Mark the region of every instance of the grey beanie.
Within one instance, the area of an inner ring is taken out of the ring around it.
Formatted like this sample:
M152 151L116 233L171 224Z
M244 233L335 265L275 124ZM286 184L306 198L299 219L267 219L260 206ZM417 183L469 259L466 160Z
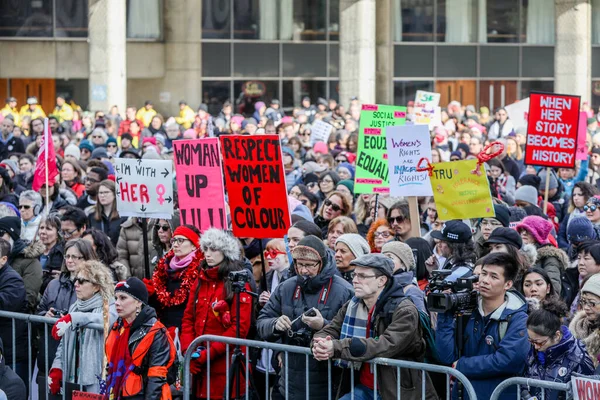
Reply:
M201 235L200 241L200 245L203 252L207 249L214 249L222 252L225 257L230 260L236 261L241 259L241 251L239 243L233 236L222 230L214 228L210 228Z
M410 271L415 269L415 261L413 253L411 247L406 244L402 242L396 241L391 241L384 244L381 250L381 254L389 253L393 254L400 259L403 265Z
M600 274L594 274L588 279L581 290L581 294L587 292L595 295L599 297L600 297Z
M356 258L363 256L370 253L370 247L367 241L363 237L358 234L351 233L341 235L336 241L336 244L341 243L345 244L350 250Z
M558 181L554 173L550 173L549 190L558 188ZM545 189L546 184L547 172L543 170L541 171L540 171L538 175L541 179L540 184L540 189Z
M383 274L389 278L393 277L393 273L395 265L391 259L381 254L368 254L353 260L350 262L350 266L355 266L375 269L380 270Z
M532 205L537 206L538 204L537 199L538 201L538 192L533 186L525 185L516 190L515 195L515 201L522 201L530 203Z

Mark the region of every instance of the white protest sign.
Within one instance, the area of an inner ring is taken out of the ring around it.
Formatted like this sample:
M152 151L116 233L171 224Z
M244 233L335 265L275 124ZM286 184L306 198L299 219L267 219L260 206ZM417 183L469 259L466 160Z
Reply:
M312 124L311 129L311 146L318 142L323 142L327 143L328 140L333 128L333 126L327 123L320 120L317 120Z
M437 107L438 108L441 95L438 93L429 92L418 90L415 96L415 100L413 109L414 119L414 125L425 124L429 125L429 129L433 129L436 116L435 116Z
M508 105L504 107L507 113L513 124L515 132L520 128L526 128L527 126L528 116L530 101L529 97L515 103Z
M166 160L142 160L117 158L115 166L116 176L117 209L120 216L171 219L173 212L173 184L172 161Z
M417 172L418 161L424 158L431 160L431 151L430 136L428 126L424 125L406 125L404 126L392 126L386 128L387 149L389 170L390 192L390 196L432 196L433 193L428 172Z
M573 376L571 379L573 398L575 400L600 400L600 381L592 379L585 377L577 377Z

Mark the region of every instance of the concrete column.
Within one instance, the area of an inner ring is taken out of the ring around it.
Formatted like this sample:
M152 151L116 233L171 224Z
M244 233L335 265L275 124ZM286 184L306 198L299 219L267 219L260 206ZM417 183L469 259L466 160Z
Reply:
M396 17L393 12L393 7L392 0L377 0L376 11L376 22L377 26L376 33L376 102L379 104L394 104L394 93L393 78L394 64L393 25Z
M562 94L580 95L582 101L590 101L591 97L591 17L592 13L590 0L555 0L556 29L555 62L555 75L554 92Z
M117 105L123 114L127 103L126 52L126 2L122 0L89 0L88 30L89 52L89 106L91 110L101 110L108 112L112 105Z
M361 103L376 103L376 74L375 70L376 60L376 16L376 0L340 0L340 100L341 104L347 105L351 97L357 96Z

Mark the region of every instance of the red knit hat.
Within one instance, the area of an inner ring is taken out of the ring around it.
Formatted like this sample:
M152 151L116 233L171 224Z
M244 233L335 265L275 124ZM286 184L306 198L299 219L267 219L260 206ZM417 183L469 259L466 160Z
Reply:
M185 226L178 226L173 233L172 237L178 236L182 236L189 240L193 243L195 247L199 247L200 243L200 236L195 232L191 229Z

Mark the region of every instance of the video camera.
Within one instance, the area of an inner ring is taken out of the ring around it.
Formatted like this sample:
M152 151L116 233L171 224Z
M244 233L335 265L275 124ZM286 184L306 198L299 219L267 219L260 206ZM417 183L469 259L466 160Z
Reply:
M430 293L427 297L427 304L430 311L441 312L451 312L455 314L470 314L477 306L477 292L473 289L473 284L478 282L478 276L474 276L463 278L459 278L455 281L448 281L447 278L453 272L449 270L437 270L431 272L431 278L429 283ZM449 290L453 293L442 293Z
M248 273L244 270L240 270L242 271L235 271L229 272L228 278L233 284L238 283L243 283L241 284L249 283L250 281L250 277Z

